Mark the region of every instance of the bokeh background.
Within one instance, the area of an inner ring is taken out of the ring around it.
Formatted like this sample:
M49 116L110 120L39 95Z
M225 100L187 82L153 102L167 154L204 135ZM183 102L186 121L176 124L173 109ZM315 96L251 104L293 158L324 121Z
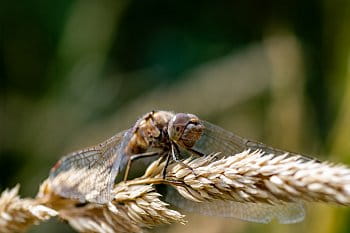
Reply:
M8 1L2 4L1 13L2 60L0 70L0 95L1 99L0 120L0 190L21 183L21 196L34 196L40 183L47 177L50 168L61 155L97 143L130 126L144 113L154 109L173 110L177 112L190 112L238 134L264 142L276 147L311 155L316 155L320 158L350 164L350 0L301 0L196 1L165 1L71 0L51 1L31 0L27 1ZM346 232L350 225L350 208L310 204L305 222L288 226L276 224L261 225L228 219L188 215L189 222L184 226L177 224L153 229L154 232L202 232L207 233L260 232ZM29 232L73 232L67 225L54 220L32 228Z

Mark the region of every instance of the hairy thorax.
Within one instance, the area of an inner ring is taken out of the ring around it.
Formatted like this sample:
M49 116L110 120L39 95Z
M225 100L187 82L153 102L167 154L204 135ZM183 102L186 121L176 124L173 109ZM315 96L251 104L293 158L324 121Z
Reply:
M173 113L165 111L159 111L155 112L153 111L146 114L138 120L134 127L133 126L132 136L125 150L127 155L139 154L144 152L151 147L158 148L162 148L169 144L169 138L167 135L167 130L168 124L174 115Z

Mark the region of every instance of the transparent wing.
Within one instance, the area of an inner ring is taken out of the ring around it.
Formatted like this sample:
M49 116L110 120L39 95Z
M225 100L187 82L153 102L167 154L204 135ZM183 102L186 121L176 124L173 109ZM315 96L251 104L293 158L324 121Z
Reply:
M230 156L248 149L255 150L261 150L266 153L271 153L277 155L281 155L287 153L291 156L297 155L302 157L300 158L306 161L316 159L305 156L293 153L270 147L262 143L257 142L241 137L208 122L202 121L203 125L205 126L205 130L200 138L192 148L193 149L204 154L208 154L212 153L221 152L221 156Z
M243 203L239 202L218 200L210 202L203 202L199 203L188 200L184 198L173 189L166 196L166 201L186 211L197 213L204 215L213 216L230 217L242 220L259 223L268 223L275 219L280 223L285 224L297 223L303 220L305 216L305 209L303 203L286 203L273 205L260 203Z
M63 157L55 164L50 173L50 180L53 188L56 193L64 197L75 199L77 199L82 202L88 201L90 202L105 203L111 200L111 190L118 172L125 166L125 157L122 152L122 148L127 142L129 138L131 130L121 132L99 145L69 154Z

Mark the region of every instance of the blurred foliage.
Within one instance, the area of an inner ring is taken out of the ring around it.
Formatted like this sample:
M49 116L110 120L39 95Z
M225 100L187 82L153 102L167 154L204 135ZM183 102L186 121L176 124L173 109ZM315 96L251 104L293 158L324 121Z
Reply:
M190 112L239 134L260 140L277 147L309 154L320 154L324 158L350 164L350 30L350 2L346 0L330 1L271 0L265 1L161 1L157 0L141 1L111 0L59 1L55 2L33 0L2 3L1 12L2 61L0 68L0 94L1 98L0 121L0 188L12 187L17 183L22 184L22 195L35 195L38 185L47 175L51 166L62 154L99 142L119 131L131 126L142 113L155 109L173 110L179 112ZM192 232L194 228L203 232L296 232L346 232L349 225L349 210L332 207L316 206L310 210L305 223L290 226L253 224L219 218L189 217L190 222L185 226L172 226L156 229L155 232ZM69 228L63 224L49 223L33 228L31 232L68 232Z

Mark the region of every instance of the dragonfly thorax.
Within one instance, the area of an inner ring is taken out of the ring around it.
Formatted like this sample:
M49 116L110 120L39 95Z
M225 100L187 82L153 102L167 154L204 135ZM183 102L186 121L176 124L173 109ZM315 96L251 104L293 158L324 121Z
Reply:
M142 117L138 121L133 128L133 134L126 148L126 154L130 155L143 153L150 147L162 148L169 143L169 139L165 132L168 126L169 121L170 121L174 114L170 112L164 111L159 111L155 112L153 111L146 114Z

